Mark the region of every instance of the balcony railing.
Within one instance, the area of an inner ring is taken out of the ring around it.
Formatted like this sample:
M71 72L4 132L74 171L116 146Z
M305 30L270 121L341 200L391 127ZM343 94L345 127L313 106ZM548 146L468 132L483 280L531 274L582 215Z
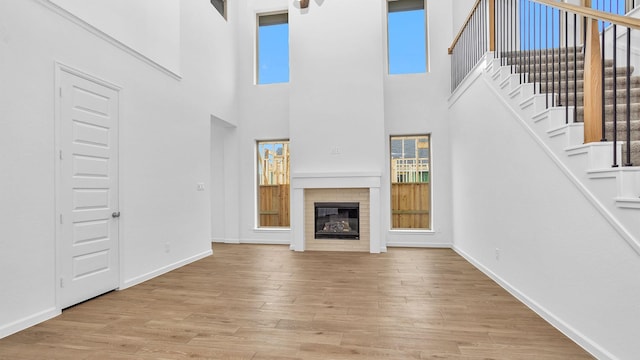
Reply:
M640 20L591 8L600 6L607 10L615 9L615 5L604 3L611 0L602 0L600 5L590 0L584 0L584 7L548 0L477 0L467 19L448 50L451 57L451 88L453 93L484 55L497 58L502 66L508 66L513 74L518 74L520 83L532 84L534 94L545 95L546 107L565 107L565 123L584 122L585 134L585 143L599 141L611 141L613 148L613 167L633 165L633 160L632 143L640 144L640 139L632 139L632 130L640 120L640 77L631 75L635 66L640 65L640 58L632 59L632 43L638 48ZM617 151L622 142L622 158ZM636 7L633 1L630 6Z

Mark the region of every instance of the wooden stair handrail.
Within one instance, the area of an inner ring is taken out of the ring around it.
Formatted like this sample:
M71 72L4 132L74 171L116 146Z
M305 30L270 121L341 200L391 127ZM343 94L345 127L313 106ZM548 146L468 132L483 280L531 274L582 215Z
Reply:
M465 20L462 26L455 37L451 45L448 49L448 54L452 54L455 46L461 37L464 30L467 26L476 9L479 5L481 1L482 0L476 0L476 1L472 7L472 8ZM490 14L493 15L493 13L491 10ZM495 37L491 36L490 38L492 39ZM489 23L491 24L494 22L492 21ZM493 2L495 0L489 0Z
M551 0L531 0L531 1L549 6L554 8L563 10L595 20L604 21L626 27L636 29L640 29L640 19L605 12L582 6L558 2ZM448 54L452 54L453 50L463 33L476 9L482 0L476 0L464 23L456 35L448 50ZM494 0L489 0L489 4L490 8L489 13L490 19L489 23L490 51L494 51L493 44L495 38L493 30L495 25L493 19L493 13L492 9L494 5Z
M584 6L558 2L551 0L531 0L531 1L549 6L558 9L567 11L585 17L595 20L605 21L621 26L636 29L640 29L640 19L630 17L601 11L590 8Z

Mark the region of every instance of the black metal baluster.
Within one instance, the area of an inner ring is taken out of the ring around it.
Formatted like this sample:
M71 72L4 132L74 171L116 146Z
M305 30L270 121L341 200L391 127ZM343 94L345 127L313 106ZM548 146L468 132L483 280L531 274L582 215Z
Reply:
M511 29L510 28L511 36L511 48L510 53L511 53L510 57L512 64L512 75L517 71L517 55L516 50L517 42L516 38L517 34L517 16L516 12L518 0L514 0L510 2L511 9L510 7Z
M549 73L548 68L549 64L548 55L549 50L548 41L548 17L549 7L545 6L545 62L545 95L546 93L545 100L545 108L549 109L549 93L548 78Z
M535 19L533 17L533 12L532 8L535 8L535 3L530 2L530 8L529 29L533 31L534 37L532 40L530 37L530 44L528 53L529 63L529 69L528 73L531 78L529 82L533 83L534 87L534 94L536 93L535 88L535 58L531 58L534 53L535 45L535 33L533 23ZM533 73L531 67L533 61Z
M536 55L536 59L538 59L538 65L539 75L537 81L538 85L537 85L539 93L541 94L542 76L542 48L541 43L542 29L541 22L542 18L541 13L541 4L537 4L538 11L536 12L534 7L534 20L537 13L538 23L538 31L535 32L538 34L538 50ZM534 26L535 28L535 23Z
M573 101L574 105L573 114L573 122L577 122L577 109L578 105L577 98L577 70L578 72L577 63L577 16L574 12L573 19L574 45L574 77L573 82L574 86Z
M631 53L631 29L627 27L627 35L626 58L627 62L626 83L626 145L626 161L624 166L634 166L631 162L631 89L630 85L631 79L630 75L631 71L630 67L631 65L630 55Z
M564 12L565 18L564 17L565 23L564 27L565 39L565 122L568 123L569 99L569 61L568 57L569 53L568 40L568 12L566 11Z
M526 47L525 34L527 34L526 27L522 27L526 25L524 19L524 0L520 0L520 50L518 62L518 71L520 74L520 85L526 80L524 77L524 50ZM524 31L521 29L525 29Z
M606 40L605 33L606 25L605 21L602 21L602 29L601 34L602 38L601 61L601 74L602 90L601 99L602 103L601 110L601 125L602 137L601 141L605 142L607 141L606 132L606 114L605 110L606 92L606 88L605 83L606 79L605 74L606 44Z
M519 28L520 30L519 35L520 45L519 43L518 66L518 71L520 75L520 84L524 83L524 71L523 62L524 56L523 54L525 46L524 47L525 42L524 35L522 34L526 34L526 31L523 31L524 21L523 15L524 13L524 0L520 0L519 5L520 3L519 12Z
M552 98L552 107L555 106L556 99L555 88L555 54L555 47L552 52L552 73L551 71L552 76L552 80L551 84L552 88L551 90ZM552 20L551 18L552 29L551 33L553 37L553 31L555 15L555 9L551 8L551 14ZM553 45L553 38L552 36L552 47Z
M613 38L612 36L613 44L612 48L613 50L613 153L614 163L612 167L618 167L617 156L617 50L617 25L612 23L613 29Z
M562 12L558 9L558 106L563 106L562 97L562 84L561 75L562 59L561 55L562 45L561 37L562 31L561 22Z

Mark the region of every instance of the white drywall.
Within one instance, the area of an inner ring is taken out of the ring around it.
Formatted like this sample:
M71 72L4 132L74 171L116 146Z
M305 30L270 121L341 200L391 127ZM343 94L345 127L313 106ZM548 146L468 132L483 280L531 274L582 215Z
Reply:
M49 0L124 44L132 48L176 74L180 74L180 0L175 0Z
M366 0L326 1L320 5L312 3L307 10L292 10L290 14L291 68L290 99L289 108L291 140L291 159L293 172L343 172L374 171L381 172L384 166L384 134L384 90L383 86L384 60L383 26L385 7L379 3ZM354 27L354 18L359 19Z
M449 91L449 59L446 51L451 35L440 31L429 34L429 60L432 73L388 77L386 68L386 6L385 2L357 1L311 1L308 9L299 9L298 3L282 0L254 1L237 3L238 113L238 127L239 147L237 152L239 213L239 242L288 243L290 238L289 230L256 229L256 207L255 140L291 139L291 172L377 172L382 174L381 203L381 225L383 244L387 239L397 246L446 246L451 243L449 156L446 101ZM436 226L434 232L389 232L390 210L388 135L424 134L433 133L434 171L438 172L434 180L434 215ZM256 14L284 10L289 11L290 51L290 82L282 84L254 85ZM433 29L451 28L451 3L444 1L427 1L427 26ZM220 239L216 236L216 241L237 241L233 239ZM331 154L336 147L340 154Z
M456 35L461 28L470 12L473 5L475 4L476 0L456 0L450 2L452 9L453 14L452 29L454 36ZM447 40L452 41L454 37L452 37Z
M210 139L211 113L224 119L232 117L234 63L231 31L221 26L224 21L208 2L180 2L182 80L178 80L81 27L45 0L0 1L0 150L1 186L0 267L0 337L58 313L55 295L55 221L54 184L55 154L54 141L55 63L58 62L118 85L123 89L120 96L120 185L121 285L126 287L208 254L211 250L211 223L209 189ZM195 191L198 182L205 183L205 192ZM170 252L165 251L166 242L170 244Z
M451 230L451 166L448 109L447 100L449 95L450 73L450 62L447 50L452 34L447 31L450 27L452 16L451 3L442 1L426 1L426 10L428 33L428 55L429 71L425 74L395 75L385 75L385 144L385 164L389 164L389 135L431 134L431 182L432 206L431 213L432 231L386 231L387 246L450 246L452 237ZM383 229L390 229L390 166L385 165L382 188Z
M636 339L640 317L640 283L637 279L640 272L640 258L546 154L482 79L478 79L451 107L451 139L453 163L453 201L454 243L457 250L535 309L549 321L599 358L633 359L640 353L640 346Z

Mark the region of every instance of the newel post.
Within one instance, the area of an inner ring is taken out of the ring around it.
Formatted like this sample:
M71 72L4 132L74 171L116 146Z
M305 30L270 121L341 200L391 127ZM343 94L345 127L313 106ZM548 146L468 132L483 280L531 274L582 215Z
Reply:
M584 143L597 142L603 140L602 127L602 64L598 25L598 21L594 19L587 19L587 27L585 43L584 80ZM585 6L591 7L591 0L585 0Z

